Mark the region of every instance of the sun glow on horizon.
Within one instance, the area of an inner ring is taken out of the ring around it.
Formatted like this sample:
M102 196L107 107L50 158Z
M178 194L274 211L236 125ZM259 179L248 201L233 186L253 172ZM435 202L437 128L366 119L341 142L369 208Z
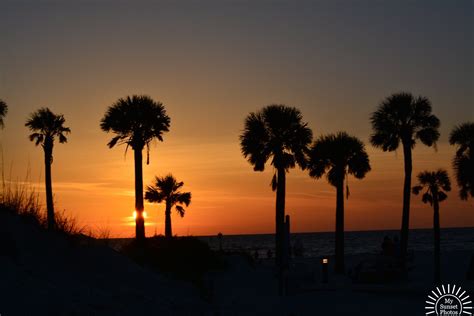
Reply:
M136 220L138 215L137 212L138 211L133 211L133 219ZM145 218L145 220L148 216L146 211L143 211L143 218Z

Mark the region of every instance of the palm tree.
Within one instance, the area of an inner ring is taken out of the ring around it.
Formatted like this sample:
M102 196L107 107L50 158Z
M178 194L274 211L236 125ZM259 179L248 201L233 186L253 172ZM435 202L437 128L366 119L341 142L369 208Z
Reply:
M451 145L457 145L457 151L453 161L453 166L455 171L457 183L460 188L460 192L459 193L462 200L467 200L469 195L474 198L474 122L466 122L454 128L451 132L449 140Z
M335 269L336 273L344 273L344 180L350 174L358 179L362 179L371 169L367 152L363 143L358 138L349 135L345 132L338 132L340 133L322 136L317 140L313 144L310 151L309 172L310 176L319 179L325 174L329 183L335 187L337 192L336 207L335 259ZM346 181L346 199L349 195L349 189Z
M418 180L419 184L411 189L416 196L424 189L426 190L422 197L422 201L425 203L429 203L433 206L434 214L433 218L434 238L434 262L435 270L434 274L435 282L440 282L441 277L440 272L440 226L439 207L439 203L447 199L447 193L452 189L447 171L439 168L437 171L426 171L418 173Z
M8 107L6 103L2 100L0 98L0 127L2 128L4 127L4 123L3 119L6 115L8 111Z
M183 186L185 182L178 182L171 173L166 176L164 177L156 177L154 186L148 186L145 195L146 200L153 203L160 203L165 201L165 237L170 238L172 237L171 212L172 207L174 206L178 214L183 218L185 214L184 204L187 208L191 202L191 192L181 192L180 190Z
M65 119L62 114L56 115L48 108L41 108L35 112L31 113L25 125L33 133L29 135L30 141L34 141L36 146L41 145L44 151L45 173L46 198L47 206L47 225L49 230L54 230L56 224L55 219L52 188L51 169L51 165L53 162L53 150L55 138L58 138L59 143L66 143L67 139L65 135L71 132L70 128L64 127Z
M286 173L297 164L303 169L306 167L306 154L309 146L312 140L312 132L302 120L302 113L296 108L283 105L269 105L257 112L253 112L248 115L245 122L244 130L240 136L241 151L244 156L254 167L254 171L264 171L266 162L271 158L271 164L276 169L271 184L274 191L276 190L276 234L275 246L276 262L279 266L282 252L285 211L285 199Z
M401 256L402 262L405 262L408 244L409 219L410 207L410 196L412 165L412 152L417 140L428 146L435 146L439 136L438 129L440 125L439 119L431 113L432 109L431 103L428 98L421 96L415 98L411 93L401 92L390 96L383 100L376 111L370 116L373 132L371 136L371 142L374 147L380 148L384 151L396 151L401 141L403 149L404 157L404 172L405 174L403 196L403 206L401 232Z
M106 132L112 132L116 134L107 145L111 148L117 145L125 144L127 150L130 145L134 152L135 174L135 196L136 224L136 240L143 240L145 237L145 229L143 211L144 211L143 190L142 157L142 151L146 146L147 152L147 164L149 164L149 148L150 142L156 139L163 142L163 133L169 131L170 119L167 115L164 107L161 102L156 102L148 96L144 95L134 95L131 97L121 98L108 108L100 124L101 129Z

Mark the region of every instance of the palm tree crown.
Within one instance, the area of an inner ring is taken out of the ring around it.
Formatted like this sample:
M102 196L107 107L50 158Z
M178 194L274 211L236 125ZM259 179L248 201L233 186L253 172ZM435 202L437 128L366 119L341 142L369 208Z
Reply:
M474 197L474 123L468 122L455 127L451 132L449 140L451 145L457 145L457 150L453 162L457 182L460 188L460 195L461 199L467 200L468 196Z
M263 171L266 163L268 159L273 158L271 164L277 168L283 168L287 170L294 167L296 163L302 168L306 167L305 153L312 139L312 132L302 120L302 113L296 108L283 105L270 105L257 112L250 113L246 119L244 130L240 137L241 143L241 150L244 156L254 167L254 171Z
M36 145L42 145L45 149L49 146L52 146L56 137L58 138L59 143L66 143L67 139L66 134L71 132L70 128L64 127L65 119L63 115L56 115L48 108L42 108L31 114L26 123L25 126L29 128L33 133L29 135L30 141L34 141Z
M6 103L2 100L0 98L0 127L4 128L4 123L3 119L6 115L8 111L8 107Z
M158 203L165 202L165 235L168 239L172 237L171 212L172 207L175 206L176 212L182 217L186 214L183 205L188 206L191 202L191 192L181 192L180 189L184 184L183 182L179 182L169 173L166 177L156 177L154 186L148 186L145 195L145 199L153 203Z
M440 121L435 115L431 114L432 110L431 103L428 98L420 96L416 98L411 94L403 92L388 97L382 102L377 110L371 115L371 121L374 133L371 136L371 142L373 146L381 148L385 151L394 151L399 147L400 140L413 148L418 139L427 146L431 146L435 144L439 137L438 129L440 125Z
M350 174L358 179L362 179L371 169L368 155L365 150L365 145L357 138L349 135L345 132L338 132L340 133L322 136L315 142L310 151L310 158L309 173L311 177L320 178L326 173L328 181L331 185L336 186L343 180L346 174Z
M147 149L147 164L149 161L149 145L152 140L157 139L163 142L163 133L169 131L170 119L167 115L164 107L161 102L156 102L148 96L144 95L134 95L131 97L121 98L112 105L108 109L100 124L102 130L106 132L112 131L116 134L107 145L111 148L118 144L125 144L135 150L142 150L146 145Z
M155 182L153 186L148 186L145 195L145 199L150 202L155 203L161 203L166 200L171 206L175 206L177 213L183 218L185 214L184 204L187 208L191 202L191 192L181 192L180 189L184 184L184 182L179 182L175 179L173 175L169 174L164 177L155 177Z
M447 171L442 169L438 169L437 171L425 171L418 174L418 180L419 184L412 189L413 193L417 195L424 189L426 189L425 193L422 196L422 201L425 203L430 203L432 206L433 202L434 204L435 196L438 202L444 201L447 197L446 191L447 192L451 191L451 186L449 178Z

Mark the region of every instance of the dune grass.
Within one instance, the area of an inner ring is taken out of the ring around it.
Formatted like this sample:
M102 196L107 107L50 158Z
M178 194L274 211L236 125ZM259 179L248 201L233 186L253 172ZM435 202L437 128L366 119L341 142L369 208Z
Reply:
M2 172L2 190L0 196L0 211L7 212L17 215L26 220L32 222L42 229L46 230L47 224L46 212L44 210L40 202L39 195L29 181L6 181ZM78 220L73 215L67 214L66 210L55 212L56 228L56 232L62 233L69 236L84 234L85 230L84 226L79 225Z

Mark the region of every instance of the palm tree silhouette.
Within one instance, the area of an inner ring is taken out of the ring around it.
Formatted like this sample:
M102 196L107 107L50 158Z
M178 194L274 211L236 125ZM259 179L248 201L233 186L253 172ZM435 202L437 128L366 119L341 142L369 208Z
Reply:
M166 176L164 177L155 177L154 186L148 186L145 195L146 200L153 203L160 203L165 201L165 237L170 238L172 237L171 212L172 207L174 206L178 214L183 218L185 214L184 204L187 208L191 202L191 192L181 192L180 190L183 186L185 182L178 182L171 173Z
M148 96L144 95L135 95L118 99L113 105L108 108L100 124L101 129L106 132L112 132L116 134L107 145L111 148L117 145L125 144L127 150L130 145L134 152L135 174L135 195L136 223L136 240L143 240L145 237L143 190L142 157L142 152L146 145L147 153L147 165L149 162L149 148L150 142L156 139L163 142L163 133L169 131L170 119L167 115L164 107L161 102L156 102Z
M344 180L350 173L358 179L362 179L371 169L367 152L363 143L358 138L349 135L345 132L339 132L336 134L331 134L323 136L316 140L310 150L309 171L310 176L319 179L325 174L329 183L335 187L337 191L336 210L335 259L335 273L344 273ZM346 199L349 195L349 189L346 181Z
M421 96L415 98L411 93L401 92L390 96L383 100L376 111L370 117L373 133L370 140L374 147L380 148L384 151L395 151L402 142L404 157L404 170L405 174L403 196L403 206L401 232L401 256L402 262L405 262L408 244L409 221L410 207L410 196L412 165L412 152L417 140L428 146L434 146L439 137L438 129L440 125L439 119L431 113L432 109L431 103L428 98Z
M460 189L459 193L462 200L467 200L469 195L474 198L474 122L466 122L454 128L451 132L449 140L451 145L457 145L457 150L453 162L453 169L454 167L457 182Z
M36 146L41 145L44 151L45 173L46 198L47 206L47 225L49 230L54 230L56 224L55 219L52 187L51 170L51 165L53 161L53 154L54 141L57 136L59 143L66 143L67 139L65 135L72 131L67 127L64 127L65 119L62 114L56 115L48 108L41 108L33 113L31 113L25 125L33 133L29 135L30 141L34 141Z
M441 281L440 264L440 226L439 207L439 203L447 199L447 193L452 189L447 171L439 168L437 171L426 171L418 173L418 180L419 184L411 189L416 196L424 189L426 190L422 197L422 201L425 203L429 203L433 206L434 214L433 220L434 236L434 263L435 267L434 278L437 283Z
M8 111L8 107L6 103L2 100L0 98L0 127L2 128L4 127L4 123L3 119L6 115Z
M282 254L285 211L285 199L286 173L297 164L303 169L306 167L306 154L309 146L312 140L312 132L302 120L302 113L296 108L283 105L269 105L257 112L250 113L246 118L244 130L240 137L241 149L242 153L254 167L254 171L263 171L267 161L271 158L271 164L276 169L271 184L273 190L276 191L276 225L275 246L276 262L279 266Z

